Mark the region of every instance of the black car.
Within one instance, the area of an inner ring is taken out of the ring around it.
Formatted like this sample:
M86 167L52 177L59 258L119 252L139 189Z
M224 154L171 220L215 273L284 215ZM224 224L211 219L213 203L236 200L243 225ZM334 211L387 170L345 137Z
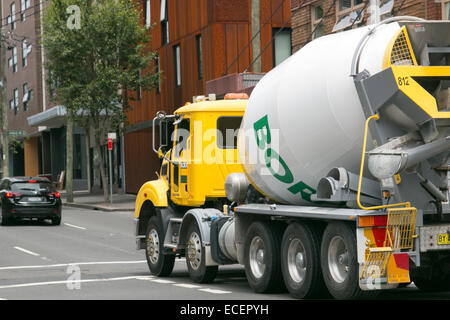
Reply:
M1 213L0 217L1 225L7 225L11 220L25 218L37 218L38 220L51 219L53 225L60 225L61 219L61 207L62 205L60 193L55 190L50 181L46 178L38 177L34 178L28 177L12 177L10 178L5 178L0 181L0 197Z

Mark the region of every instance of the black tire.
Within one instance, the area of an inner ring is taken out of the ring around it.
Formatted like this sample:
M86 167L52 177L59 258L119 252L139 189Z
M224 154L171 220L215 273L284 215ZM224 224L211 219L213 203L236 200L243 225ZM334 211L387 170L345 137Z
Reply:
M5 226L9 225L11 221L11 219L7 217L4 216L3 213L0 213L0 225Z
M197 283L209 283L213 282L216 277L218 270L218 266L206 266L205 259L205 248L202 244L202 240L198 225L195 221L189 226L187 234L186 245L186 262L190 278Z
M290 224L284 233L281 245L281 267L285 285L291 295L298 299L318 298L323 297L326 292L326 288L323 279L320 261L320 236L319 232L315 226L304 223L296 223Z
M61 223L61 217L56 217L51 219L52 223L52 225L60 225Z
M361 299L373 297L378 294L378 291L364 291L359 288L359 265L357 260L356 237L355 227L353 224L341 222L332 222L326 228L323 235L321 247L321 265L325 284L332 296L337 299ZM336 265L336 268L331 267Z
M154 275L160 277L166 277L170 275L174 267L175 259L175 255L169 254L164 253L164 241L165 235L163 231L163 228L159 221L156 217L151 217L148 223L146 233L146 244L145 249L147 262L150 272Z
M277 292L284 289L284 284L281 269L281 259L280 254L282 229L275 225L270 225L263 222L253 222L248 230L244 244L244 261L246 277L251 288L257 293L262 293Z

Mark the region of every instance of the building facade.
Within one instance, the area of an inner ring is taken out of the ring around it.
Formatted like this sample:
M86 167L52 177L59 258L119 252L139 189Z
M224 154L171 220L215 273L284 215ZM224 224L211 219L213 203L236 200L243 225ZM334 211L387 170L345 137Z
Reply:
M159 58L155 68L163 72L160 87L153 91L143 91L136 93L138 101L133 102L133 109L127 113L129 122L124 138L125 178L126 192L136 193L144 182L157 177L155 173L159 167L159 160L152 149L152 121L157 111L163 110L169 113L182 106L194 96L205 94L206 82L226 75L249 71L253 71L252 64L253 57L252 52L251 8L252 0L228 0L224 1L208 0L140 0L143 22L149 29L151 36L150 48L158 53ZM261 72L267 72L291 54L290 3L286 0L260 0L260 31L259 35L261 42Z
M293 51L296 52L306 44L313 39L324 35L354 28L369 24L369 0L291 0L292 20L292 41ZM450 20L450 0L380 0L380 15L381 21L392 16L414 16L431 20Z
M9 153L10 157L9 168L9 175L27 175L34 176L41 172L42 164L39 135L39 129L35 127L30 127L27 122L27 117L39 113L42 109L42 86L41 71L42 67L41 50L36 35L36 30L40 30L40 6L35 4L30 0L17 0L13 1L2 1L1 19L4 41L6 41L6 65L0 67L6 69L7 86L6 93L8 126L11 143Z
M44 67L45 63L45 53L40 44L42 15L46 6L51 2L48 0L3 0L2 5L1 16L3 37L7 44L6 57L6 66L0 66L5 67L7 82L8 128L10 139L9 176L45 176L55 181L66 166L66 151L65 108L52 99L54 94L47 85L46 80L48 74ZM74 189L87 189L87 142L83 130L74 127Z

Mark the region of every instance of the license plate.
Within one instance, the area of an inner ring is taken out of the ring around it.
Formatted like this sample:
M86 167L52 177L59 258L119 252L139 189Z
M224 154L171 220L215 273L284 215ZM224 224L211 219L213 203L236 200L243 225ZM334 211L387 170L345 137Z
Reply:
M42 201L42 198L40 197L29 197L28 200L30 202L38 202Z
M450 245L450 239L449 234L438 234L438 245Z

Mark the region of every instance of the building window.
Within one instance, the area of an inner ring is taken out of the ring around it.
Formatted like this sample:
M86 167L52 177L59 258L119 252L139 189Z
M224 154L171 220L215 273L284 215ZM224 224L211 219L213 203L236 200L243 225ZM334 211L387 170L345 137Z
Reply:
M278 29L274 28L273 31L274 38L273 47L273 59L274 67L278 65L282 62L292 54L291 37L291 31L289 28L283 29Z
M160 17L161 27L162 45L169 43L169 28L168 15L168 11L167 0L161 0L161 6Z
M21 13L20 11L21 17L21 21L25 21L26 20L26 16L25 11L31 7L31 0L21 0Z
M147 29L150 28L151 24L151 13L150 0L144 0L144 17L145 25Z
M445 20L450 20L450 2L449 0L442 2L442 12L443 14L442 19Z
M17 115L18 111L19 103L19 91L18 89L14 89L13 93L14 97L14 102L13 106L14 110L14 115Z
M10 5L10 9L11 13L7 18L7 24L10 24L12 30L15 30L16 26L16 15L15 17L16 7L14 2Z
M323 16L323 10L322 6L313 6L311 16L312 14L312 30L310 30L314 33L312 35L312 39L315 39L320 37L324 35L324 27L322 22Z
M23 67L26 67L28 63L27 62L27 56L31 53L32 47L32 45L27 43L25 39L22 43L22 63Z
M338 11L340 12L353 10L356 7L363 4L363 0L339 0L338 5Z
M394 5L395 0L381 0L380 3L380 20L382 20L392 17L392 13Z
M32 95L33 90L29 90L28 85L26 82L23 86L23 97L22 101L24 109L24 111L27 111L29 107L29 102L31 101Z
M203 71L202 64L203 60L202 53L202 37L201 35L197 35L196 38L196 42L197 58L197 62L198 78L199 80L203 79Z
M8 64L10 65L8 66L13 68L13 72L16 73L18 71L18 67L17 62L18 62L17 53L17 47L13 47L12 52L12 57L9 59Z
M364 4L362 0L339 0L337 6L337 21L333 28L332 32L340 31L348 29L360 24L363 20L364 14Z
M177 45L173 47L174 49L174 57L175 83L176 87L180 87L182 82L181 77L181 52L180 45Z

